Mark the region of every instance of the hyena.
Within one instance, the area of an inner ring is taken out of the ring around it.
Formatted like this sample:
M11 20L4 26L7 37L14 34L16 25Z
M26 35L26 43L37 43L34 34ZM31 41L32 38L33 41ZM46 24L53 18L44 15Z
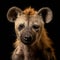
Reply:
M45 27L44 28L45 23L49 23L52 19L53 15L52 10L48 7L44 7L40 9L37 11L33 8L30 7L25 9L25 10L22 11L21 9L15 6L13 7L12 7L8 10L7 14L7 18L10 22L14 22L15 26L15 30L17 38L16 37L16 42L14 43L15 49L13 52L12 56L12 60L56 60L54 49L52 45L53 45L53 44L50 38L48 37Z

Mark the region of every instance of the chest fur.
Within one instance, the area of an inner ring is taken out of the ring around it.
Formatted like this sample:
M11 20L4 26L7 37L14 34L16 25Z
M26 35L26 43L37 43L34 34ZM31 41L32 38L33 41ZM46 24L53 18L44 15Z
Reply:
M37 49L32 49L34 48L24 46L24 48L22 48L18 49L20 48L16 49L15 54L13 53L14 56L16 56L15 59L20 60L41 60L42 56L41 51L40 51Z

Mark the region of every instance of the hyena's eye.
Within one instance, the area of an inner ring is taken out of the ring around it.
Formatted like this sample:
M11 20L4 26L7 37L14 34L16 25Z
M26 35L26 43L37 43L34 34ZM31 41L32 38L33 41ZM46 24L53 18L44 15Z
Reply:
M24 24L20 24L18 28L19 31L23 29L25 27Z
M35 29L39 29L39 25L33 25L32 27Z

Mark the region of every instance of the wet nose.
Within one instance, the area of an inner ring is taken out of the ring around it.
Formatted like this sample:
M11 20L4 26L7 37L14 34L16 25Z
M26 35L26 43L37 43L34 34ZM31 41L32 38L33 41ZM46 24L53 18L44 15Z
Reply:
M33 38L29 35L25 35L24 40L27 41L31 41L32 39Z

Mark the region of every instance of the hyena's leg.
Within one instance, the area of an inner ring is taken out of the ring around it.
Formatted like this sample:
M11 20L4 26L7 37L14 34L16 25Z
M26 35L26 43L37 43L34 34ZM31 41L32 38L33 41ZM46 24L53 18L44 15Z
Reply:
M17 47L14 51L12 55L12 60L24 60L24 57L22 49L23 48Z

